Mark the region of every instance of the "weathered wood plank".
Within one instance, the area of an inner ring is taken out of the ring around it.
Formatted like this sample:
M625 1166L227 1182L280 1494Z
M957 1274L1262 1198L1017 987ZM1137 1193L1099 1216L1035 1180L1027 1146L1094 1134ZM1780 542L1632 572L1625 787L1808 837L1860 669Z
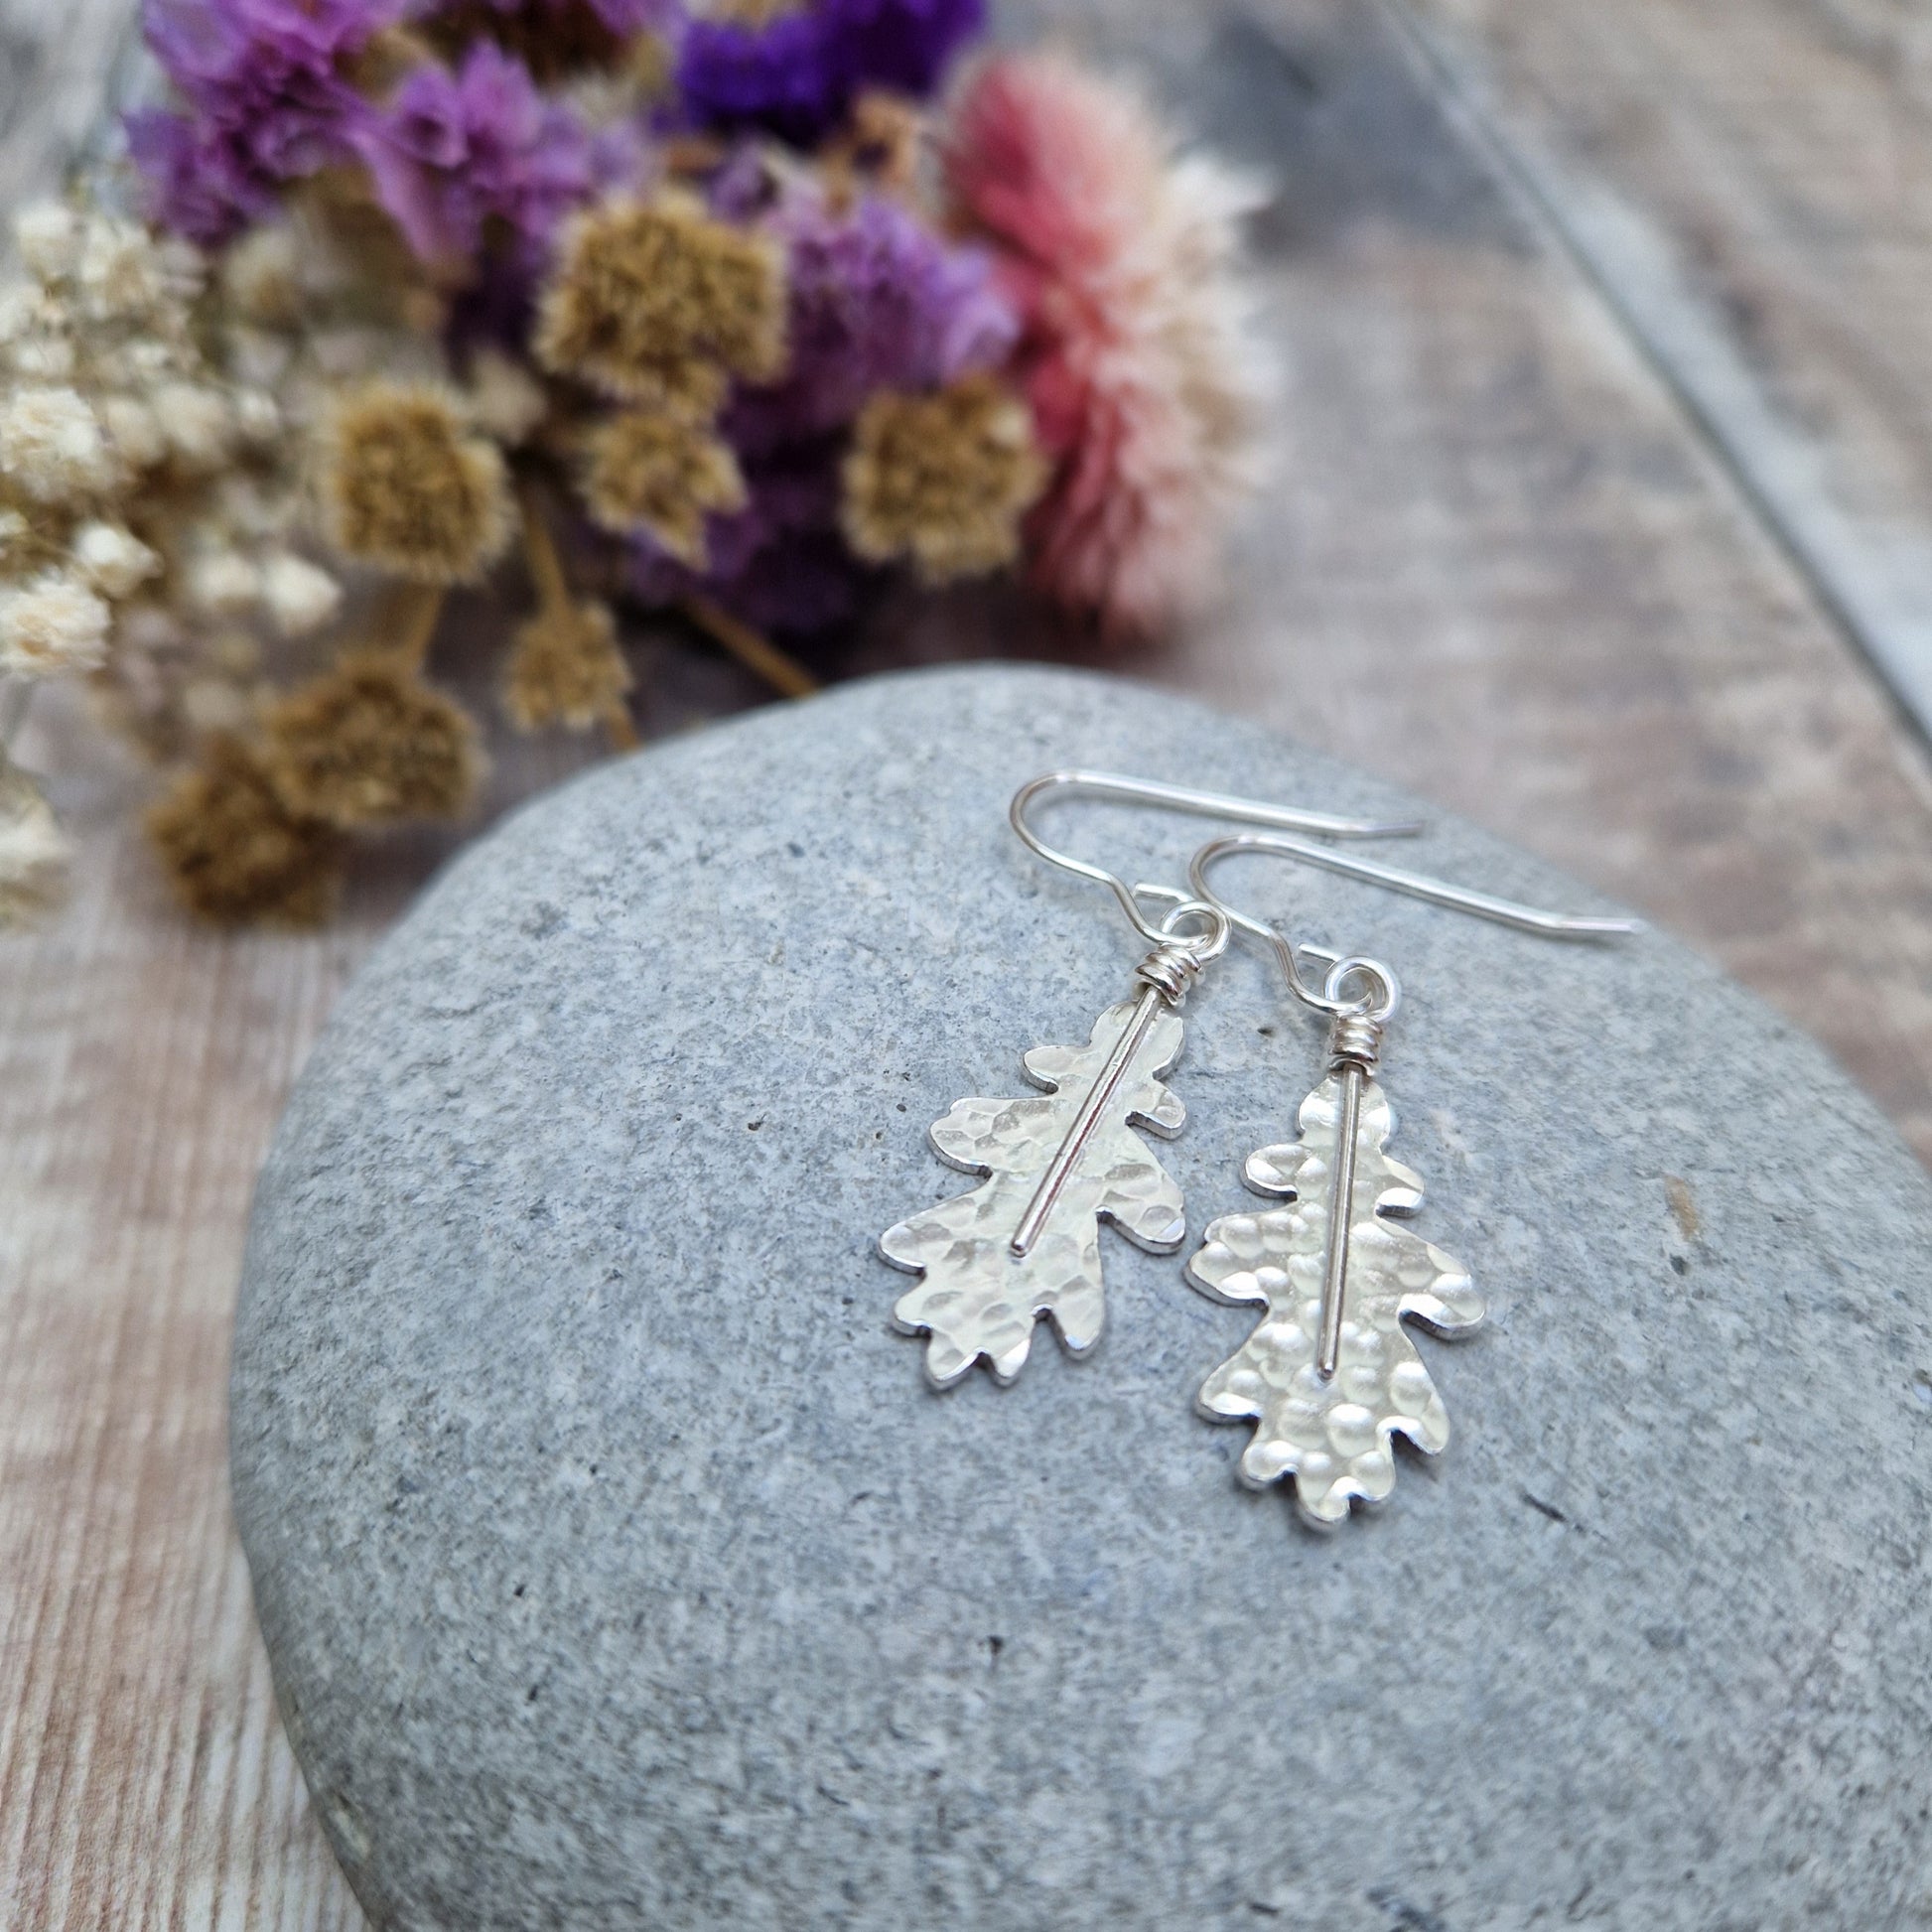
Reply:
M1055 1L1011 13L1148 62L1183 109L1279 186L1262 227L1268 320L1286 349L1283 479L1244 541L1219 607L1166 654L1140 654L1122 668L1241 708L1412 784L1631 899L1700 943L1834 1044L1925 1153L1932 1153L1932 800L1925 764L1800 570L1630 332L1548 233L1548 212L1502 180L1414 46L1352 0L1269 0L1180 11L1156 0ZM327 936L216 938L186 928L165 904L128 823L137 777L84 746L71 713L38 714L29 759L68 773L62 799L83 842L77 903L49 933L0 946L0 1922L34 1928L268 1926L337 1932L361 1922L323 1847L275 1721L224 1501L221 1389L229 1309L251 1174L290 1079L338 989L439 847L398 843ZM1458 34L1512 21L1555 61L1562 33L1636 75L1617 23L1654 42L1689 2L1539 0L1559 29L1456 0ZM929 655L1072 649L997 598L963 597L865 650ZM85 73L92 15L44 9L42 72ZM1791 0L1738 0L1722 22L1749 38L1809 9ZM1885 0L1841 0L1833 13L1869 34L1904 28ZM0 89L0 155L15 153L15 104L42 91L10 70ZM20 22L44 0L0 0L0 19ZM718 678L711 702L742 702L745 687Z
M1274 500L1255 526L1224 605L1169 655L1133 667L1267 718L1399 778L1614 890L1705 948L1837 1049L1924 1153L1932 1154L1932 794L1924 754L1747 493L1600 295L1554 243L1540 207L1482 170L1431 70L1376 10L1282 0L1181 16L1114 5L1081 15L1090 41L1154 49L1178 97L1222 144L1281 184L1264 228L1271 319L1289 357L1281 436L1289 458ZM925 649L976 649L976 631L942 641L937 626Z
M226 1501L222 1379L239 1236L255 1167L293 1068L368 936L367 920L326 940L221 941L190 930L167 907L123 828L130 786L96 759L79 814L84 852L77 900L52 931L0 948L0 1921L12 1927L349 1927L360 1921L322 1841L277 1723Z
M1857 0L1716 8L1647 0L1607 9L1585 0L1385 0L1480 121L1503 165L1518 174L1654 362L1682 397L1842 625L1859 641L1926 730L1932 730L1932 311L1924 297L1932 267L1932 30L1909 0Z

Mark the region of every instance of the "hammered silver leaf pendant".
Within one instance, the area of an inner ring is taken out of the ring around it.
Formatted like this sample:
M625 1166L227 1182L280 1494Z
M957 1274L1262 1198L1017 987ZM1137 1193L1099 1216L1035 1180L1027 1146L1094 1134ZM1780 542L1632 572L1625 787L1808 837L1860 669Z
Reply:
M1460 1263L1390 1218L1421 1204L1422 1179L1383 1151L1394 1130L1394 1115L1380 1084L1362 1065L1339 1065L1301 1103L1299 1142L1261 1149L1245 1165L1247 1184L1282 1205L1215 1219L1186 1271L1196 1287L1223 1304L1264 1304L1267 1312L1243 1346L1205 1380L1197 1405L1210 1419L1256 1423L1238 1469L1243 1480L1260 1488L1292 1473L1302 1515L1319 1528L1341 1523L1356 1496L1373 1503L1389 1495L1396 1477L1392 1439L1400 1434L1428 1453L1440 1452L1449 1438L1449 1414L1403 1321L1410 1317L1443 1336L1466 1331L1482 1319L1483 1302Z
M1099 1225L1104 1219L1145 1250L1172 1254L1185 1238L1181 1191L1135 1129L1172 1137L1184 1125L1185 1108L1161 1080L1180 1053L1184 1024L1169 1002L1151 987L1136 1001L1123 1001L1101 1014L1085 1046L1037 1045L1023 1057L1027 1074L1044 1093L1016 1099L962 1098L931 1130L932 1147L949 1165L986 1177L979 1186L906 1218L879 1237L880 1252L890 1263L922 1277L895 1306L895 1323L902 1332L926 1335L925 1370L935 1387L950 1387L983 1360L1000 1383L1010 1383L1025 1365L1038 1319L1049 1318L1069 1352L1081 1356L1097 1343L1105 1320Z

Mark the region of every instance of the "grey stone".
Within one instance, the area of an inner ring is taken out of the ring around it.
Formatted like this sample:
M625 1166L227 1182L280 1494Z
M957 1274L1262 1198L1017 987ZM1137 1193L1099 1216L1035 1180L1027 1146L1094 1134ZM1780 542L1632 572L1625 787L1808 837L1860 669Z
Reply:
M963 1183L928 1152L924 1130L960 1094L1023 1094L1022 1049L1083 1039L1141 950L1102 894L1031 862L1003 824L1007 794L1028 774L1073 760L1336 808L1404 810L1413 802L1325 758L1155 692L1063 672L983 669L888 678L654 749L538 800L456 862L363 972L312 1058L259 1186L232 1386L234 1494L286 1722L336 1849L376 1922L416 1932L527 1928L1386 1928L1906 1926L1928 1919L1932 1187L1873 1110L1798 1032L1660 935L1615 952L1546 944L1334 879L1256 863L1229 885L1308 934L1383 953L1409 989L1384 1061L1400 1156L1430 1186L1416 1228L1470 1266L1492 1311L1470 1338L1421 1342L1455 1428L1440 1459L1406 1456L1392 1502L1323 1539L1232 1473L1249 1432L1198 1418L1193 1393L1251 1322L1107 1233L1108 1332L1079 1363L1041 1334L1018 1383L933 1393L888 1312L908 1282L874 1255L879 1230ZM1321 1030L1243 955L1195 994L1174 1086L1190 1120L1162 1156L1185 1187L1191 1230L1242 1202L1242 1157L1285 1134L1318 1064ZM1134 876L1175 878L1201 822L1072 806L1054 824ZM1587 894L1471 828L1446 821L1408 854L1461 880L1587 908Z

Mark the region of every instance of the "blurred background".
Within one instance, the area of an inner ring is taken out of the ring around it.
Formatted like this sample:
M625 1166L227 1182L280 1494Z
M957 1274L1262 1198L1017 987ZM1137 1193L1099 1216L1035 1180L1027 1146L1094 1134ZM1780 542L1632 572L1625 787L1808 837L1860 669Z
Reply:
M999 11L1005 37L1058 36L1098 62L1140 71L1176 118L1266 185L1252 237L1282 367L1279 476L1242 528L1209 611L1163 644L1107 654L989 592L944 597L871 632L847 668L1024 653L1105 665L1264 721L1397 781L1573 871L1700 947L1836 1052L1924 1160L1932 1135L1932 22L1909 0L1035 0ZM215 935L182 919L139 844L136 766L55 703L37 710L18 749L24 764L63 773L56 800L79 846L72 901L45 930L0 940L0 1872L15 1874L17 1924L347 1927L361 1923L318 1834L279 1730L225 1508L221 1385L239 1245L254 1172L291 1079L342 984L458 835L398 836L353 881L341 919L316 934ZM140 82L136 23L124 0L0 0L0 207L11 209L107 138L110 105ZM767 687L697 638L662 644L645 735L771 699ZM568 768L574 754L539 744L498 764L490 810Z

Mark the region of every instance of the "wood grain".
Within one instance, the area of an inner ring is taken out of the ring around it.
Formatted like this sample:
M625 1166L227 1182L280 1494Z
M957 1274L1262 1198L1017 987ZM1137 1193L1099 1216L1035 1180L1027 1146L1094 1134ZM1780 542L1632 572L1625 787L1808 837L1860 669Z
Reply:
M365 924L323 940L217 940L187 929L161 900L150 873L117 821L132 804L129 781L96 769L81 809L80 894L54 930L0 950L0 1914L9 1927L346 1927L361 1923L320 1837L277 1722L225 1498L222 1373L238 1247L253 1172L293 1069L368 936ZM54 753L44 729L29 750Z
M1821 114L1820 167L1843 183L1825 229L1885 163L1858 143L1905 142L1928 64L1906 14L1881 0L1491 4L1429 0L1420 44L1399 13L1333 0L1175 9L1165 0L1011 7L1016 31L1047 26L1152 69L1175 107L1277 186L1260 227L1268 323L1284 349L1283 476L1243 541L1218 606L1172 647L1120 666L1275 722L1461 810L1662 917L1834 1045L1922 1151L1932 1155L1932 792L1925 761L1809 564L1541 198L1497 158L1495 113L1589 185L1598 164L1673 260L1691 208L1714 236L1700 261L1765 263L1748 329L1715 299L1725 348L1823 467L1847 513L1928 529L1909 441L1926 396L1905 287L1925 208L1872 200L1839 259L1899 280L1888 300L1829 313L1823 269L1737 185L1766 140L1797 193L1808 122L1788 114L1772 140L1723 87L1718 40L1792 50L1863 33L1880 112ZM251 1176L290 1081L342 983L442 848L433 839L396 842L362 876L342 924L322 937L209 937L175 918L127 825L141 782L59 705L37 713L24 754L53 771L82 847L77 900L51 931L0 945L0 1922L11 1928L353 1927L361 1922L320 1839L277 1724L224 1502L222 1386L228 1319ZM869 637L854 661L1083 649L994 595L963 595ZM0 91L0 195L44 169L73 114L11 67ZM0 0L0 35L38 35L37 73L79 75L113 39L105 14ZM1593 71L1632 108L1648 73L1675 162L1603 106L1603 133L1577 140L1573 91ZM657 728L747 699L743 682L699 658L680 659ZM1897 406L1890 457L1868 459L1885 410L1839 399L1848 369L1882 372ZM499 797L560 766L541 751L501 775ZM1711 152L1729 156L1724 196L1686 184ZM1445 83L1444 46L1482 97Z
M1444 76L1468 102L1689 409L1837 618L1894 683L1924 729L1932 728L1932 22L1915 0L1840 0L1731 8L1637 0L1608 9L1589 0L1388 0L1389 11L1417 21Z

